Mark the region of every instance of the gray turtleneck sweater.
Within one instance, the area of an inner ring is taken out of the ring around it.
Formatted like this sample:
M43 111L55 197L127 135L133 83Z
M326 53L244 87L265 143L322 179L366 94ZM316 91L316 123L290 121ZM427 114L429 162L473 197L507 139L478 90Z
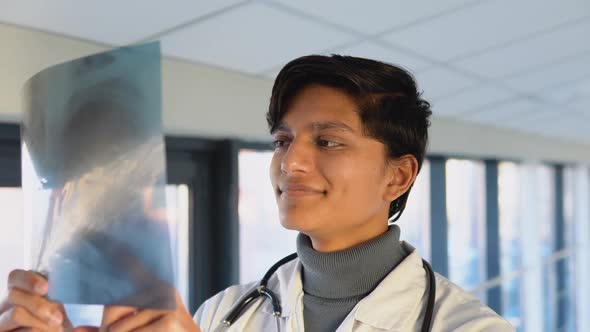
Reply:
M398 225L392 225L385 233L376 238L357 246L340 251L327 253L318 252L313 249L310 238L301 233L297 237L297 250L302 266L302 276L304 295L304 321L305 331L312 332L335 331L357 303L374 289L407 255L399 241L400 231Z

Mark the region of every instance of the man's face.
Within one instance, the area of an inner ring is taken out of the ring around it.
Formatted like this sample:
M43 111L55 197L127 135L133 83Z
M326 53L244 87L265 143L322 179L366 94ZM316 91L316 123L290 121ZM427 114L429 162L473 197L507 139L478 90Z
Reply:
M281 223L285 228L298 230L314 238L352 237L379 229L383 231L387 226L387 216L390 201L384 197L388 181L385 147L381 142L363 135L362 123L356 111L357 107L351 98L338 90L326 86L312 85L302 90L293 100L274 134L275 150L270 169L271 182L275 191Z

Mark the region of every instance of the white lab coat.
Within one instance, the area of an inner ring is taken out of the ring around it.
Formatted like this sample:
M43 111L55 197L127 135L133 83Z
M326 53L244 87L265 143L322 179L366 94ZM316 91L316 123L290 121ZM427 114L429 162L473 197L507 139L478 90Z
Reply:
M392 271L384 279L374 290L357 304L340 325L336 332L403 331L420 331L427 300L427 277L420 257L416 250L404 243L410 254ZM432 327L432 331L484 331L488 332L515 331L511 325L474 297L440 275L436 274L436 294ZM232 286L214 296L201 305L194 317L195 322L201 327L202 331L277 331L276 320L272 315L272 306L267 298L261 297L244 310L236 322L227 329L221 328L220 323L236 302L257 286L258 282L242 285ZM279 268L270 280L268 285L279 297L283 311L280 320L280 331L304 332L303 313L303 292L301 276L301 262L296 259Z

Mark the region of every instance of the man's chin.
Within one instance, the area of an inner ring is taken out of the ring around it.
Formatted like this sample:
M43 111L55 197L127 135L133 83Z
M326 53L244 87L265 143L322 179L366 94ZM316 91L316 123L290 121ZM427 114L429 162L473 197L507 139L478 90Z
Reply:
M313 230L318 226L317 219L315 220L309 216L304 216L300 213L289 213L291 214L282 215L280 218L281 225L286 229L293 230L305 233L307 233Z

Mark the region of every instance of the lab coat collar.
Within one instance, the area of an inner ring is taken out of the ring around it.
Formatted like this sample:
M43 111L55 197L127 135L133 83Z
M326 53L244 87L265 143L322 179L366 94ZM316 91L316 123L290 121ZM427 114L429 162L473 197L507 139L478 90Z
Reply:
M280 317L289 317L294 311L303 294L302 277L301 278L302 265L298 258L297 258L279 267L275 273L277 278L272 278L269 282L269 288L278 293L275 294L280 298L282 312ZM262 308L264 312L272 314L272 306L269 305Z
M368 295L358 303L356 308L353 310L355 319L363 323L373 327L390 331L403 330L405 326L409 324L414 312L420 310L425 294L426 286L426 274L422 264L422 260L417 251L407 243L402 241L402 245L410 254L386 276L384 280Z
M412 246L402 241L405 251L411 253L387 275L371 293L361 300L353 310L354 319L370 326L391 331L399 330L408 324L413 312L420 309L426 291L426 277L419 254ZM301 274L302 266L298 258L280 267L276 272L276 278L272 278L269 287L276 292L280 299L282 310L281 317L285 318L294 313L303 295L303 291ZM272 307L268 305L261 309L267 313L272 313Z

